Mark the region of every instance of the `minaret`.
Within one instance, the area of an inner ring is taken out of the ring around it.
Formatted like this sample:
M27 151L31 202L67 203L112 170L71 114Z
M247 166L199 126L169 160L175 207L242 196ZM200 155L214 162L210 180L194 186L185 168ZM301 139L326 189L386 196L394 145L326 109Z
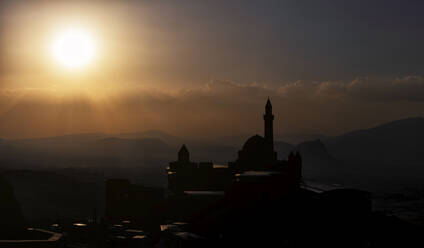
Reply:
M190 160L189 156L189 152L185 145L184 143L178 153L178 161L181 162L189 162Z
M271 149L271 151L275 151L274 150L273 144L274 146L273 139L273 124L274 116L272 113L272 107L269 97L268 99L265 108L265 113L263 117L264 119L264 137Z

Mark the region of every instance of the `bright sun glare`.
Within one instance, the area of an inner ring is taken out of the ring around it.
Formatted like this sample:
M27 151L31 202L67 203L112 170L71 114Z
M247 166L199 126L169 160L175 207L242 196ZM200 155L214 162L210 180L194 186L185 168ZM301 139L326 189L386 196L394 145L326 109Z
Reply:
M55 61L61 65L67 68L72 69L78 69L88 65L92 62L96 54L96 43L92 34L86 30L79 28L69 28L60 32L54 37L53 42L51 48L52 55Z

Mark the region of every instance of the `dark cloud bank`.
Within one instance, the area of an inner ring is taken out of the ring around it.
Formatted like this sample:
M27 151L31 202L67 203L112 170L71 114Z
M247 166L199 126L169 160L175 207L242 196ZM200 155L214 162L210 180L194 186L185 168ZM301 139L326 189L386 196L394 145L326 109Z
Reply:
M140 89L136 87L131 91L107 95L99 99L81 95L77 97L58 97L53 93L35 89L23 89L15 90L5 89L1 91L0 128L2 137L23 137L53 135L84 132L126 132L158 129L179 135L203 137L217 135L227 135L244 133L261 132L263 106L268 96L272 99L276 116L276 132L281 133L318 133L332 135L355 129L368 127L388 121L413 116L424 115L424 76L408 76L395 78L357 78L351 81L335 81L313 82L298 81L269 86L257 83L244 84L225 80L214 80L198 88L184 88L172 93L166 93L159 89Z

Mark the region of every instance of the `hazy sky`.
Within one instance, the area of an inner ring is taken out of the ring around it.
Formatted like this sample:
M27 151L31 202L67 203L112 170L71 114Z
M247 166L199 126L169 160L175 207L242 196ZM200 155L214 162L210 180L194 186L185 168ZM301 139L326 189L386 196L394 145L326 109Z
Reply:
M304 1L294 0L262 1L159 1L147 0L143 1L92 1L88 3L73 1L1 1L0 25L0 137L28 137L85 132L131 132L152 129L159 129L178 135L225 135L243 133L261 133L263 124L261 115L267 95L272 99L276 116L276 133L319 133L332 135L358 128L366 128L386 121L424 114L424 2L419 0L366 0L344 1L338 0ZM98 44L98 53L94 62L84 70L69 72L54 63L48 51L54 35L66 26L82 26L91 32Z

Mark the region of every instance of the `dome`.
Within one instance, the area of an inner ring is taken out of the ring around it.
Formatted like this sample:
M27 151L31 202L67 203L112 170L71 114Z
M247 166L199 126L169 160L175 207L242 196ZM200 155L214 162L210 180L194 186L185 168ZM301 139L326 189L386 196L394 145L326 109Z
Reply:
M266 146L266 142L264 137L258 135L254 135L247 140L243 146L242 150L245 151L253 151L251 152L258 151L263 151Z
M258 135L254 135L247 140L239 152L237 161L238 165L237 165L239 169L244 170L266 170L271 168L277 161L276 151L275 153L270 145L264 137Z

